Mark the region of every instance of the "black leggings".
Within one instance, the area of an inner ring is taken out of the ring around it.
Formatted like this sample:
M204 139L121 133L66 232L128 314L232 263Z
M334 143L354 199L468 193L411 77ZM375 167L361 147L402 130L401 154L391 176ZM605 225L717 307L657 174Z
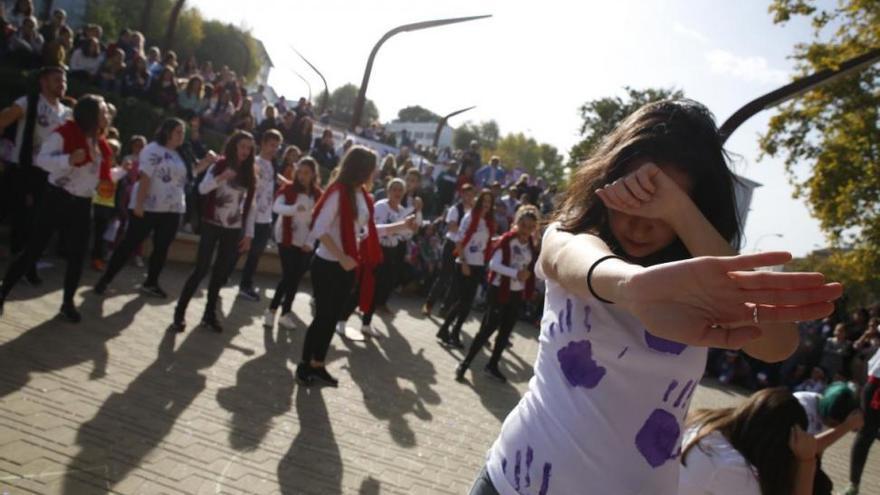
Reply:
M149 261L148 274L144 286L158 286L158 278L165 264L169 248L175 237L180 220L181 215L177 213L159 212L145 212L142 218L135 216L130 209L129 214L130 224L121 243L114 251L109 262L105 273L101 279L106 285L110 283L141 244L152 232L153 236L153 245Z
M466 276L462 273L462 266L457 264L454 268L455 272L455 283L453 290L456 296L441 328L441 334L444 330L449 331L451 325L451 336L455 339L459 338L462 327L469 315L479 286L485 276L485 268L481 266L469 265L470 271L470 275Z
M186 309L191 299L201 282L211 269L211 273L203 319L210 321L216 319L216 305L220 290L229 274L231 262L237 251L242 232L240 228L225 228L208 223L204 223L201 231L195 268L185 283L181 291L174 314L175 323L185 321ZM215 249L217 254L215 261L214 256Z
M311 267L311 275L315 304L315 314L311 323L307 330L303 347L302 362L307 363L311 361L324 362L332 339L336 323L344 312L348 297L352 293L355 277L355 271L345 271L338 262L326 260L315 255Z
M457 267L455 261L455 254L454 256L455 242L446 239L444 243L441 258L441 267L426 300L427 304L432 305L438 300L442 300L443 306L448 309L451 305L454 295L451 287L454 280L454 274Z
M494 344L489 362L489 367L496 367L500 361L502 353L507 346L509 339L518 317L519 311L523 304L522 291L509 292L508 301L504 303L499 302L500 288L490 284L487 297L487 308L484 314L480 328L472 343L463 364L468 367L474 358L497 329L498 333Z
M362 321L363 325L370 325L376 307L386 305L396 284L399 275L404 268L404 260L406 252L406 245L404 241L394 247L382 247L383 253L383 262L375 268L375 288L373 301L368 311L363 314ZM348 314L357 306L358 298L357 290L353 297L353 304Z
M41 205L37 211L32 231L25 249L8 268L3 281L2 291L4 298L25 274L36 262L45 250L56 230L65 241L64 253L67 264L64 282L64 291L63 300L65 305L71 305L82 274L84 257L87 250L91 219L91 199L75 196L58 187L50 185L46 191Z
M299 284L303 275L308 269L312 256L311 252L306 252L295 246L286 246L280 245L278 250L282 268L282 276L276 288L275 293L269 307L273 311L281 307L283 315L292 311L292 304L298 289Z
M499 495L499 492L495 488L485 466L481 470L470 490L469 495Z
M862 408L864 415L864 425L857 435L851 449L850 482L859 485L871 446L880 432L880 382L875 379L866 384L862 393Z

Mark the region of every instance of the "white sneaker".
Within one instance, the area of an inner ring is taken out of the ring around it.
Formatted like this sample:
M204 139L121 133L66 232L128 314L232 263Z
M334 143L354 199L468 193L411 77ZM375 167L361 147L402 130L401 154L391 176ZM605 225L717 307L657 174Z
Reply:
M275 311L270 309L266 309L264 313L263 320L264 318L263 327L269 329L274 328L275 320Z
M346 336L346 322L340 321L336 323L336 333L344 337Z
M370 324L366 324L362 326L361 331L364 335L377 338L383 336L380 332Z
M279 326L283 327L287 329L294 329L296 326L292 311L287 313L283 314L279 320Z

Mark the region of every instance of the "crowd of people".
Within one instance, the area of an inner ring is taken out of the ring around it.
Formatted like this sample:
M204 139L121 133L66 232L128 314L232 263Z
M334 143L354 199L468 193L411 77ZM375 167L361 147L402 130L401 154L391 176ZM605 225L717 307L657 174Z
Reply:
M172 53L154 59L159 66L140 95L182 116L166 118L151 137L131 136L123 143L113 125L116 110L99 94L84 94L67 106L67 77L86 77L103 92L130 92L117 69L139 64L144 38L128 30L115 44L103 45L96 26L86 26L70 58L36 60L38 87L0 112L0 129L15 132L4 172L4 214L10 219L10 259L0 286L0 315L20 280L41 284L37 265L58 233L58 252L66 262L60 318L75 323L82 320L75 301L90 243L93 269L102 272L88 297L104 297L149 236L153 244L141 291L144 297L177 298L168 332L185 332L189 305L205 277L209 277L200 327L225 332L218 304L220 290L232 280L239 258L246 258L237 281L239 298L261 302L253 276L269 244L276 245L282 271L262 317L266 328L295 329L293 303L304 275L310 273L314 305L295 375L302 386L339 384L325 364L333 336L355 340L383 337L373 315L388 312L393 292L410 281L425 300L421 312L428 317L439 304L442 320L436 335L440 346L465 351L451 377L461 381L495 334L484 373L500 382L506 380L499 365L524 306L539 324L539 353L529 391L508 416L470 493L581 493L586 486L598 493L636 493L648 487L656 493L831 493L832 487L820 464L822 451L850 430L859 430L852 454L849 494L856 494L867 455L880 427L880 342L876 309L855 312L848 321L829 317L843 288L818 274L750 271L790 260L786 253L735 255L740 232L730 172L711 113L695 101L671 100L646 105L624 121L574 174L559 198L554 187L509 170L496 156L485 160L477 142L433 163L415 159L408 147L384 156L348 138L338 149L332 127L315 134L308 100L291 109L246 94L234 74L212 75L193 61L180 70ZM763 389L734 409L686 412L706 364L719 379ZM193 269L178 293L170 295L160 283L169 250L181 227L199 234ZM32 7L24 0L7 16L20 40L65 31L63 16L31 27ZM480 325L466 351L462 334L475 302L484 307ZM199 138L203 123L227 135L223 149L212 151ZM360 311L361 328L346 326L356 309ZM209 83L213 89L209 105L198 103ZM23 52L7 39L4 53ZM97 47L100 64L86 61ZM176 92L182 79L193 91Z

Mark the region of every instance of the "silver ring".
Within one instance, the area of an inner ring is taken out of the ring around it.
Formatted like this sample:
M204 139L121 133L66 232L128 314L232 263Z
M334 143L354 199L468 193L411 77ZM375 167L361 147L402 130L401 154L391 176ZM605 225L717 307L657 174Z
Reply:
M759 317L758 310L759 312L759 307L756 303L753 308L753 321L755 325L759 325Z

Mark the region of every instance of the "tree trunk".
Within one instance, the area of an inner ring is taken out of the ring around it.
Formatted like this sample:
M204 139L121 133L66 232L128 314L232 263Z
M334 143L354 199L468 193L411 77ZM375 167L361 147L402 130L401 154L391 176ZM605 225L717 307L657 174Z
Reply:
M145 0L143 9L142 14L140 26L140 30L146 37L149 30L150 20L152 13L154 5L154 0Z
M187 0L175 0L169 16L168 24L164 40L163 51L167 52L167 51L172 49L174 38L179 17Z

